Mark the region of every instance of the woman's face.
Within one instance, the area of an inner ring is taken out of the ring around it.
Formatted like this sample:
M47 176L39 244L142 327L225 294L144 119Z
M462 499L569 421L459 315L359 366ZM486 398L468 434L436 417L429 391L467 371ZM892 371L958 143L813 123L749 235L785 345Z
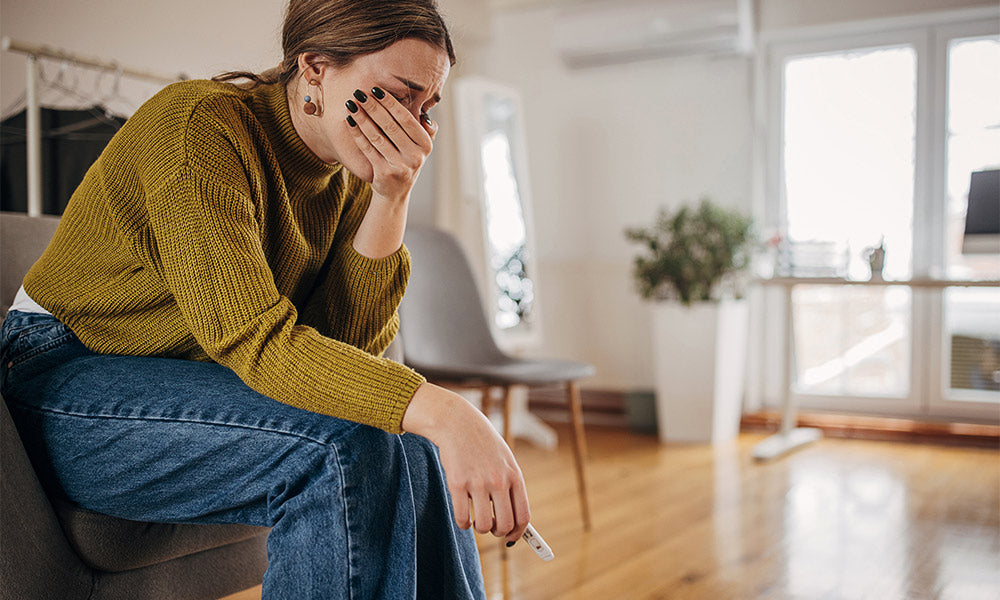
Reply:
M309 148L323 161L330 164L339 163L361 179L372 182L373 167L354 141L347 118L351 114L346 105L347 101L358 102L355 92L359 90L367 96L371 96L373 87L377 87L398 100L419 124L422 115L439 102L441 92L450 69L449 55L443 50L419 39L403 39L380 51L361 56L345 67L339 68L326 63L317 55L303 54L300 58L300 72L295 85L289 87L289 104L296 129ZM306 115L303 109L305 95L310 95L314 103L318 102L321 108L320 115ZM308 84L319 81L319 86Z

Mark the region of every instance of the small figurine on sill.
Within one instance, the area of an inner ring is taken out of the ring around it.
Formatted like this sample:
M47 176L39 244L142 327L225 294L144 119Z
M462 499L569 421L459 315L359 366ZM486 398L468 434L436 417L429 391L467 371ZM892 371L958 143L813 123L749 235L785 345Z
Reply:
M883 273L885 258L885 247L884 237L880 239L879 246L866 249L865 255L869 263L871 274L871 280L879 281L883 279Z

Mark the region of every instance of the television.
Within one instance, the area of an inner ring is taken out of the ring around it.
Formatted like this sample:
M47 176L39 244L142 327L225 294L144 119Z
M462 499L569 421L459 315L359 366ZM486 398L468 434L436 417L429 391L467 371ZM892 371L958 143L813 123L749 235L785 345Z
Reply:
M972 172L968 197L968 203L962 249L963 254L1000 254L1000 169L992 169Z

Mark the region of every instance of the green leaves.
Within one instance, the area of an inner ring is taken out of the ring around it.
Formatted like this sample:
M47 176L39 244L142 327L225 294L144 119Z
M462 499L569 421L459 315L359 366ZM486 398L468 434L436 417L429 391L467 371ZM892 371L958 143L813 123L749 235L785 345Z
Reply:
M672 213L661 208L652 228L626 228L625 235L628 240L640 244L645 251L634 258L634 273L641 296L648 299L678 298L685 306L697 301L707 301L716 298L718 288L744 270L748 266L750 250L755 241L752 219L736 211L720 207L703 197L696 208L686 205Z

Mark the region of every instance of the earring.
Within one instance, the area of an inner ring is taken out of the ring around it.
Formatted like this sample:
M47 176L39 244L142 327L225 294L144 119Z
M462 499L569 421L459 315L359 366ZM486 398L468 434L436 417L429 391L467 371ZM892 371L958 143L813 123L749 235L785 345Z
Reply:
M303 108L304 112L308 115L312 115L321 116L319 108L316 103L312 102L312 98L309 94L303 97L305 103ZM318 81L310 81L309 85L315 86L319 85Z

